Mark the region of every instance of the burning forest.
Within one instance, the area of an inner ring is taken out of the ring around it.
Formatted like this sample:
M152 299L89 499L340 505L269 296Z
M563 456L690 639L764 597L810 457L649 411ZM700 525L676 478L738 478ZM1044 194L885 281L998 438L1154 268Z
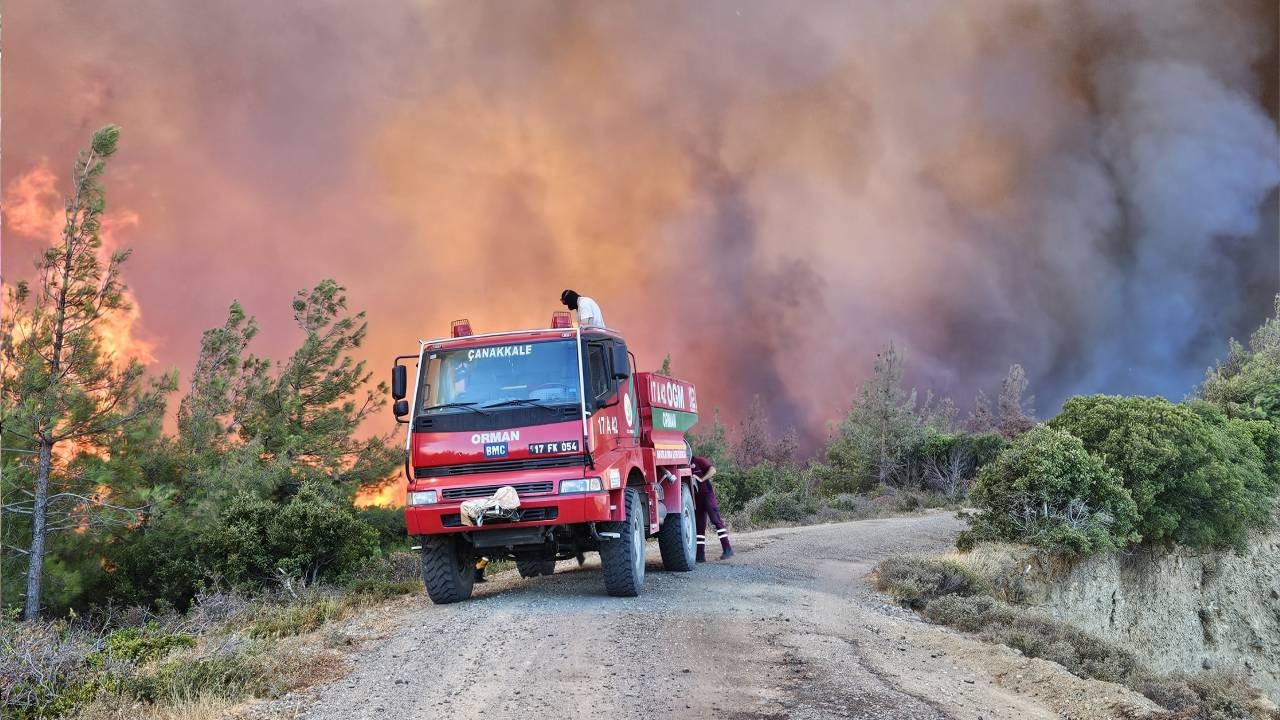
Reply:
M724 505L741 523L808 520L846 504L953 502L1013 444L1080 394L1197 397L1236 421L1269 422L1269 412L1232 377L1265 364L1280 278L1280 98L1274 2L1046 2L515 4L118 3L74 7L54 1L6 7L3 111L4 431L4 605L26 614L92 608L97 600L187 609L210 586L256 592L283 582L348 582L365 560L407 548L404 502L414 476L391 407L404 400L380 382L389 363L466 317L478 333L544 326L566 286L596 299L639 368L687 379L703 407L693 449L721 464ZM1229 344L1263 325L1258 351ZM582 436L548 443L587 453L587 422ZM540 398L502 399L532 413Z
M1021 0L877 2L214 2L7 3L4 22L0 408L0 714L19 718L218 717L341 675L362 642L332 624L409 593L456 604L493 574L488 596L573 562L585 571L551 580L563 595L515 616L575 618L589 603L556 606L590 575L612 596L641 596L647 568L693 574L703 562L726 562L710 580L653 584L670 599L645 607L659 629L691 597L735 597L736 565L755 563L753 608L720 606L720 619L780 655L785 645L753 635L761 618L812 607L862 635L806 644L851 665L828 674L903 683L928 662L881 673L867 658L879 646L900 663L918 658L861 619L905 623L801 567L853 581L842 543L857 537L880 549L1009 546L1056 564L1148 551L1241 552L1280 521L1280 18L1274 0ZM882 562L882 586L919 610L984 608L983 628L1015 625L998 679L1035 657L1061 661L1073 703L1088 681L1121 683L1181 716L1259 701L1249 683L1269 673L1251 625L1244 676L1150 676L1132 655L981 594L998 586L956 561ZM690 687L689 635L647 643L667 654L672 687ZM998 689L989 717L1022 710L1002 680L967 680L949 699ZM576 665L617 654L656 678L649 656L585 644ZM793 526L767 554L739 532ZM926 700L958 669L922 689L857 695ZM516 624L503 652L544 635ZM860 615L843 624L825 613L845 602ZM410 690L396 669L366 673ZM1051 664L1036 659L1036 696ZM398 632L428 629L415 614ZM900 543L884 527L920 535Z

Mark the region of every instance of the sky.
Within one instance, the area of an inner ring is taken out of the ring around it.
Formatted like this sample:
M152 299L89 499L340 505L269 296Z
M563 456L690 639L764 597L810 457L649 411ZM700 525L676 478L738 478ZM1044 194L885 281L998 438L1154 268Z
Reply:
M108 245L134 249L124 271L135 307L111 328L113 347L153 368L190 373L203 329L221 324L234 298L263 326L252 351L282 359L300 342L288 304L294 293L330 276L346 286L352 307L368 312L369 337L360 353L380 380L398 355L465 316L479 332L545 325L565 287L593 297L628 339L641 367L657 368L665 355L730 426L758 394L779 430L792 426L815 448L889 341L905 356L909 382L968 404L979 388L993 394L1011 363L1025 366L1042 417L1073 393L1187 394L1232 337L1243 337L1267 315L1280 285L1277 4L1173 0L826 2L707 1L694 3L496 2L221 2L16 0L5 5L0 90L1 272L6 283L28 275L37 249L56 236L59 203L76 150L105 122L123 126L121 148L108 173ZM389 411L374 430L394 428Z

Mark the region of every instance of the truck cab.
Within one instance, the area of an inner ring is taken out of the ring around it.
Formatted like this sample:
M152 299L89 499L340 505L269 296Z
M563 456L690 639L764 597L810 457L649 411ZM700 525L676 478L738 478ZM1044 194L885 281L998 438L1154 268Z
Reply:
M473 335L468 321L454 322L450 338L420 341L417 355L398 356L391 375L396 420L406 424L407 529L421 545L424 584L433 602L455 602L470 597L477 558L511 558L524 578L553 573L555 562L600 552L607 592L622 596L637 596L643 583L645 539L657 535L665 568L684 572L694 568L693 491L684 434L696 420L696 393L691 385L662 375L663 385L678 389L664 397L682 396L684 409L653 408L650 373L637 373L623 337L611 329L569 327L568 313L556 313L549 328ZM497 507L499 489L512 488L519 505ZM655 418L673 426L654 427ZM672 412L685 417L672 425Z

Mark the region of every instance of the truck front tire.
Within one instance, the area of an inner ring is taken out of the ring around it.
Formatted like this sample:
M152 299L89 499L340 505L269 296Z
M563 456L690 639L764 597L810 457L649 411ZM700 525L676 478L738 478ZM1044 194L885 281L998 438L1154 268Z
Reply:
M519 574L523 578L531 578L539 576L549 576L554 574L556 560L525 560L517 559L516 563Z
M645 567L645 538L643 501L635 488L627 488L624 493L625 520L621 522L600 523L601 532L616 533L618 537L604 537L601 541L600 553L607 594L617 597L634 597L639 595L643 583Z
M448 604L468 599L471 595L475 578L475 569L468 542L459 535L438 535L424 537L422 551L422 575L427 594L435 604Z
M658 541L664 568L669 571L689 572L695 568L696 550L694 503L688 484L681 482L681 509L679 513L668 513L658 533Z

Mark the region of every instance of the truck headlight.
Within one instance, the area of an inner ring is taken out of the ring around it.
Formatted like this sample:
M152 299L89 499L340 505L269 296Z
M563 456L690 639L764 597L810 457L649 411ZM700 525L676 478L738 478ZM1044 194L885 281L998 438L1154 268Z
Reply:
M590 478L562 480L560 483L560 494L592 492L599 492L602 488L600 477Z
M407 502L408 506L414 506L432 504L436 504L438 500L438 494L436 490L427 490L408 493Z

